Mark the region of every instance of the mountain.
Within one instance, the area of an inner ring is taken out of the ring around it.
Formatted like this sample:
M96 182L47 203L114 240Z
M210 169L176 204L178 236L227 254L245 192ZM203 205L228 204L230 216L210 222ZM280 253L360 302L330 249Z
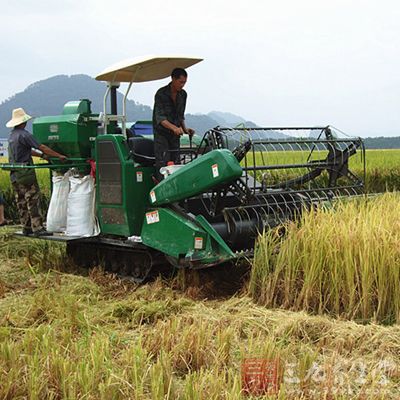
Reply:
M185 114L185 120L186 126L193 128L196 132L200 135L204 134L206 131L219 125L219 123L215 120L211 118L207 115L199 114L193 114L187 113L189 114Z
M23 107L26 112L33 116L60 115L66 102L72 100L78 100L86 97L92 101L92 111L96 113L101 111L103 107L102 104L105 91L105 85L86 75L75 75L71 76L63 75L59 75L34 83L29 86L22 92L18 93L0 104L0 137L4 137L8 135L8 130L4 125L10 118L13 109L19 107ZM127 111L138 119L146 119L150 116L152 111L150 107L137 104L133 100L128 100L127 105ZM122 96L119 92L118 97L119 104L122 100Z
M10 130L4 126L10 118L14 108L23 107L27 113L33 116L60 115L66 102L86 98L92 100L92 112L97 113L103 110L103 99L106 87L104 83L97 81L88 75L81 74L72 76L60 75L33 83L24 90L7 99L0 104L0 138L7 138ZM229 112L212 111L207 114L186 114L187 126L193 127L200 136L206 131L217 126L231 128L236 126L257 127L254 123ZM152 120L152 108L127 99L127 113L128 121L145 120ZM376 137L363 139L367 148L375 149L382 148L400 148L400 137ZM268 137L276 139L287 139L287 136L278 131L268 131ZM118 106L121 111L123 95L118 92ZM253 132L257 137L266 136L264 131Z
M215 120L222 126L235 126L247 122L242 118L240 117L228 112L212 111L206 115Z
M92 100L92 110L95 114L103 110L103 99L106 87L104 83L97 81L89 76L81 74L69 76L65 75L59 75L34 83L29 86L22 92L16 94L0 104L0 138L8 137L9 129L5 127L6 122L11 118L13 108L23 107L26 112L33 116L60 115L66 102L86 98ZM132 100L127 100L127 113L128 121L145 120L151 120L152 116L152 108L148 106L138 103ZM200 134L220 123L209 116L200 114L186 114L187 126L193 127ZM121 109L123 96L119 91L117 95L119 111Z
M257 127L257 125L251 121L247 121L241 117L231 113L227 112L216 111L212 111L207 114L207 116L218 122L218 125L222 127L234 127L238 126L243 125L247 127Z

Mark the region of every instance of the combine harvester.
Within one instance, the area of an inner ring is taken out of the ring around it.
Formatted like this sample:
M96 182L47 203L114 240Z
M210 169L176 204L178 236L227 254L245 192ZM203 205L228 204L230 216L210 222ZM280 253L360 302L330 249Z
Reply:
M216 127L206 132L199 146L181 149L181 165L170 168L170 175L158 184L154 183L154 152L152 139L137 135L126 137L126 99L132 83L165 79L175 67L188 68L202 59L180 57L148 57L113 65L95 78L107 82L103 113L92 114L89 100L67 102L61 116L35 118L33 125L33 134L40 142L69 157L69 165L54 163L36 165L31 167L66 171L66 166L83 175L89 174L87 160L94 159L96 167L96 199L93 212L98 221L99 233L89 237L81 237L56 234L40 239L66 241L68 253L78 265L92 266L101 263L109 270L121 275L128 275L138 282L143 281L155 267L169 263L175 267L197 269L209 267L246 256L251 256L255 239L258 234L296 216L302 211L342 197L362 195L364 191L363 177L357 176L349 170L349 158L358 152L365 153L361 139L347 137L330 126L322 127L263 128L257 127ZM128 83L123 99L122 114L117 114L117 89L121 83ZM111 112L107 112L107 98L111 99ZM3 165L3 168L18 168L27 166Z

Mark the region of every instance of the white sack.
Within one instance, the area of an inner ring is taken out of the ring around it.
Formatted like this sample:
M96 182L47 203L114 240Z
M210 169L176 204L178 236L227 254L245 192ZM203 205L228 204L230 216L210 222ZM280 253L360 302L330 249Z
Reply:
M70 189L68 200L67 225L66 234L68 236L84 236L86 237L98 234L95 221L95 190L94 179L89 175L82 178L78 177L69 177Z
M66 174L52 177L52 182L53 188L50 202L47 214L46 227L47 231L52 232L63 232L66 230L67 222L67 209L68 197L70 185L69 180L70 174L68 171Z

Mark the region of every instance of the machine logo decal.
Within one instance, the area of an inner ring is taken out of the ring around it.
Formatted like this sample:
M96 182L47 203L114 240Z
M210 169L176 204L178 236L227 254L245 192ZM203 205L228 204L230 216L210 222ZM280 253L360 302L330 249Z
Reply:
M136 181L139 182L143 182L143 172L141 171L137 171L136 174Z
M199 250L202 249L203 249L203 238L201 237L195 237L194 244L194 248Z
M154 191L151 191L150 194L151 201L153 204L156 200L156 196Z
M151 224L159 222L159 214L157 210L155 211L154 211L146 213L146 218L147 224Z
M219 176L218 165L219 164L213 164L212 166L212 170L213 178L215 178Z
M51 124L49 127L49 131L52 133L58 133L59 128L57 124Z

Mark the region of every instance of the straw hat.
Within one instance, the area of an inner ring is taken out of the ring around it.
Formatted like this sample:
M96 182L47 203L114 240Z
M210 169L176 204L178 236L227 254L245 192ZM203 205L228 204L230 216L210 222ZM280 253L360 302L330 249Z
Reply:
M23 108L17 108L12 111L12 118L11 120L7 122L6 127L8 128L12 128L30 120L32 118L30 115L26 114Z

